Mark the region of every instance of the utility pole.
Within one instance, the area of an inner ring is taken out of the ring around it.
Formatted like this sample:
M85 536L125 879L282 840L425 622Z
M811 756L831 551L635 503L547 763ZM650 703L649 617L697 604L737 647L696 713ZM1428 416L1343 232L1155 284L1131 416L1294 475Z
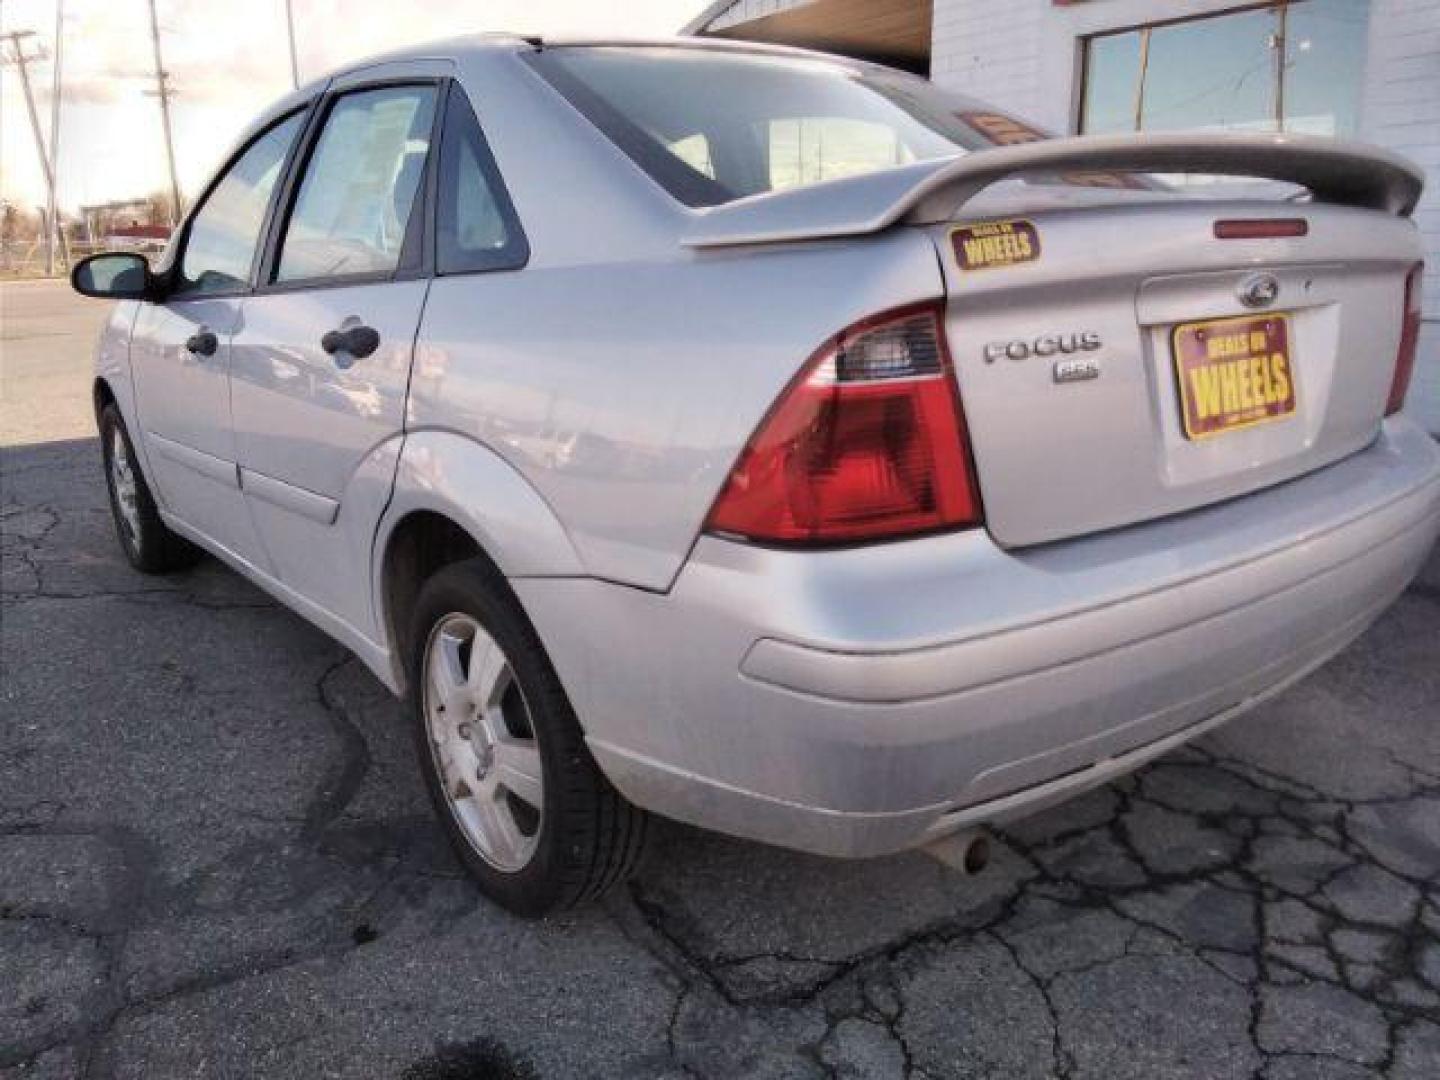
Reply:
M1285 132L1285 79L1287 63L1288 3L1282 3L1278 5L1277 18L1277 29L1270 39L1275 61L1274 120L1277 132Z
M4 58L6 63L13 63L17 68L25 98L28 115L47 193L47 205L54 207L54 176L51 163L42 132L29 75L29 63L45 59L46 55L43 49L35 53L26 54L24 47L24 40L35 37L34 31L11 31L0 36L0 40L9 42L13 50L14 56ZM54 237L50 225L50 218L47 214L46 225L47 262L53 270L54 254Z
M285 7L288 33L289 51L293 88L298 89L299 81L298 65L294 18L292 8L292 0L285 0Z
M1141 29L1139 67L1133 97L1133 130L1139 133L1143 128L1143 124L1146 80L1148 76L1150 37L1150 27Z
M56 14L52 88L49 187L46 227L47 247L46 261L47 275L54 275L56 268L56 248L62 237L58 216L58 194L57 190L60 117L62 94L63 32L63 0L56 0Z
M148 0L155 69L156 93L159 100L166 151L172 199L172 226L177 225L183 212L175 160L169 100L172 93L168 85L169 75L164 69L155 0Z
M0 40L9 41L14 51L13 57L4 57L4 62L14 64L17 68L25 98L29 118L47 192L52 185L52 176L48 154L41 130L29 76L28 63L46 59L44 51L31 54L24 53L22 41L35 36L34 31L10 31L0 36Z

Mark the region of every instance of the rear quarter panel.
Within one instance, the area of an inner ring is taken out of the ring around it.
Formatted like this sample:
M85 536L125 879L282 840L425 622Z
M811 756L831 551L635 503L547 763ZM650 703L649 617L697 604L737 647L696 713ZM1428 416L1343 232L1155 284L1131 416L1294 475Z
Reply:
M588 574L653 589L666 589L683 562L728 471L754 429L808 356L829 336L866 314L939 295L941 284L934 249L921 231L905 230L866 240L824 243L778 250L689 253L677 247L672 258L575 265L538 256L524 271L438 278L429 294L412 381L410 431L447 427L465 433L503 457L537 489L564 525Z
M431 284L411 380L407 431L450 430L475 440L507 462L538 492L567 532L584 573L656 590L667 589L688 553L722 482L750 435L798 369L825 339L866 314L944 294L936 252L924 232L907 228L868 238L694 252L681 242L695 215L670 198L518 58L502 54L463 59L456 70L486 134L529 242L531 260L523 270L439 277ZM483 515L486 492L475 490L476 513Z

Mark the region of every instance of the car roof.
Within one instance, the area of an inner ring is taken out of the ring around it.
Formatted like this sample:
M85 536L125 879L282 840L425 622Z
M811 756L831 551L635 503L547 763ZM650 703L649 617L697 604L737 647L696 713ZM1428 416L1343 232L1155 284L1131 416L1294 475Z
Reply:
M478 32L431 41L361 59L329 73L326 77L331 78L379 64L409 59L446 59L461 60L472 56L498 52L531 52L554 48L621 48L676 48L706 51L810 58L850 64L859 63L846 57L790 46L758 42L690 36L623 36L605 37L570 35L546 36L507 32Z
M548 48L676 48L703 51L821 60L859 70L874 66L848 57L783 45L695 36L615 37L572 36L544 36L509 32L476 32L403 47L360 59L325 72L264 108L242 131L235 148L252 140L258 133L321 93L332 80L354 74L375 66L406 61L473 61L498 55L542 51Z

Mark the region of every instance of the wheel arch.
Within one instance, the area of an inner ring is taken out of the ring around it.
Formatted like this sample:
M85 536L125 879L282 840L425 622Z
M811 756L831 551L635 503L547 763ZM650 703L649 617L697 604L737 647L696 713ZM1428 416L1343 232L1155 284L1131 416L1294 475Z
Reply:
M132 420L134 395L131 383L130 344L134 321L140 305L134 302L126 301L116 304L98 335L93 358L91 391L96 420L106 404L114 403L132 430L132 438L136 434Z
M150 485L152 496L161 507L165 505L165 495L154 482L154 475L148 454L148 444L138 420L136 403L132 391L124 374L114 371L100 371L93 378L91 388L92 407L98 435L100 428L101 415L107 407L114 406L126 428L141 471Z
M408 636L416 602L424 583L443 568L460 561L479 558L493 566L493 562L470 533L445 514L429 510L414 510L395 523L381 557L381 612L384 631L396 661L395 670L403 688L408 672L406 661L410 646Z
M94 414L98 423L99 418L105 407L110 404L118 404L118 399L107 378L102 375L98 375L93 379L92 390L92 401Z
M462 559L481 558L501 582L513 577L576 576L585 573L573 545L558 517L535 488L504 458L479 442L456 432L428 430L407 435L398 465L392 499L380 521L374 550L372 594L380 628L385 635L397 687L406 687L409 623L420 588L437 571Z

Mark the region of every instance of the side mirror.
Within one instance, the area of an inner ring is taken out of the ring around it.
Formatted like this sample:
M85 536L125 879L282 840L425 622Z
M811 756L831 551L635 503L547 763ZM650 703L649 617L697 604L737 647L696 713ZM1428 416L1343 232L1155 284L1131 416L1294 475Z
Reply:
M134 253L102 253L85 258L75 265L70 276L73 289L84 296L107 299L153 299L156 293L156 283L145 256Z

